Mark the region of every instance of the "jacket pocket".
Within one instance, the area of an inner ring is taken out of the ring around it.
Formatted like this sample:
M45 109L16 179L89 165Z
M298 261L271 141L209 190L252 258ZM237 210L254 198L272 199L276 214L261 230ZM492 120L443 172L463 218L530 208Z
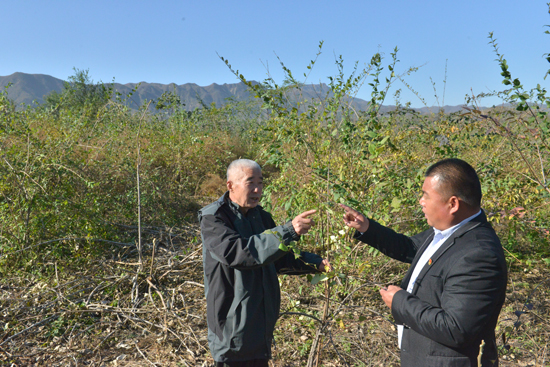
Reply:
M447 356L427 356L426 361L425 367L439 367L443 366L450 367L471 367L473 362L467 357L462 355L460 356L453 356L455 357Z

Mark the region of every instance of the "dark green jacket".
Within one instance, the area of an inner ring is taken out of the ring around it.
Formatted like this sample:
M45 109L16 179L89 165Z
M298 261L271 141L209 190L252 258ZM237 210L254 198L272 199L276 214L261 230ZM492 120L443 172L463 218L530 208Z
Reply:
M249 210L245 217L239 210L238 206L230 200L227 192L219 200L201 209L199 215L203 245L203 260L207 306L208 341L214 360L220 362L241 361L255 359L269 359L271 355L271 341L280 306L280 292L277 273L294 274L314 273L322 260L320 256L304 252L299 259L295 259L294 255L279 249L281 242L287 244L299 238L290 222L280 226L276 226L270 214L258 206Z

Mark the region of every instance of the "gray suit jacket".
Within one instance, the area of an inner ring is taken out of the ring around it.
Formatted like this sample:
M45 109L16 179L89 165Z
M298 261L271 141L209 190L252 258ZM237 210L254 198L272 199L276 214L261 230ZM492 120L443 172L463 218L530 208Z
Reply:
M502 247L496 234L482 213L456 231L437 251L433 256L430 264L426 264L419 274L411 294L404 290L395 293L392 304L392 314L397 323L405 326L401 348L401 366L449 366L464 367L477 366L480 343L485 342L482 357L482 366L498 366L498 356L494 331L500 311L504 302L507 282L507 268ZM412 264L401 284L402 289L406 289L413 270L420 257L433 238L434 232L432 228L417 235L410 237L398 233L371 220L369 230L362 235L356 232L356 238L378 249L387 255L398 260Z

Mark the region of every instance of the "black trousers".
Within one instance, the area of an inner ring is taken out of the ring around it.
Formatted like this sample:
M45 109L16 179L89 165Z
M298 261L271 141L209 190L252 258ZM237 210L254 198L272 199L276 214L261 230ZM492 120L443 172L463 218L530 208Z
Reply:
M268 360L266 359L257 359L253 360L244 361L232 362L216 362L216 367L268 367Z

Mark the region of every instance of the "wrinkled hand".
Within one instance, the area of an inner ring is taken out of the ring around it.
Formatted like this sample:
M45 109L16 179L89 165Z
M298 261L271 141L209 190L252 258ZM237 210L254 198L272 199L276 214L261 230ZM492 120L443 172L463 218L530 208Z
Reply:
M361 213L350 207L343 204L338 204L343 208L345 212L343 217L345 225L358 231L363 233L367 231L369 227L369 222L368 218Z
M389 285L391 286L381 288L380 291L382 298L386 305L391 309L393 298L395 294L396 293L401 290L403 289L401 288L393 285Z
M331 265L327 259L323 259L321 263L319 264L318 269L319 271L324 272L328 272L332 270L332 266Z
M303 235L307 233L309 230L315 223L312 219L308 218L308 217L316 212L316 210L311 210L304 212L295 217L292 221L292 224L296 233L299 235Z

